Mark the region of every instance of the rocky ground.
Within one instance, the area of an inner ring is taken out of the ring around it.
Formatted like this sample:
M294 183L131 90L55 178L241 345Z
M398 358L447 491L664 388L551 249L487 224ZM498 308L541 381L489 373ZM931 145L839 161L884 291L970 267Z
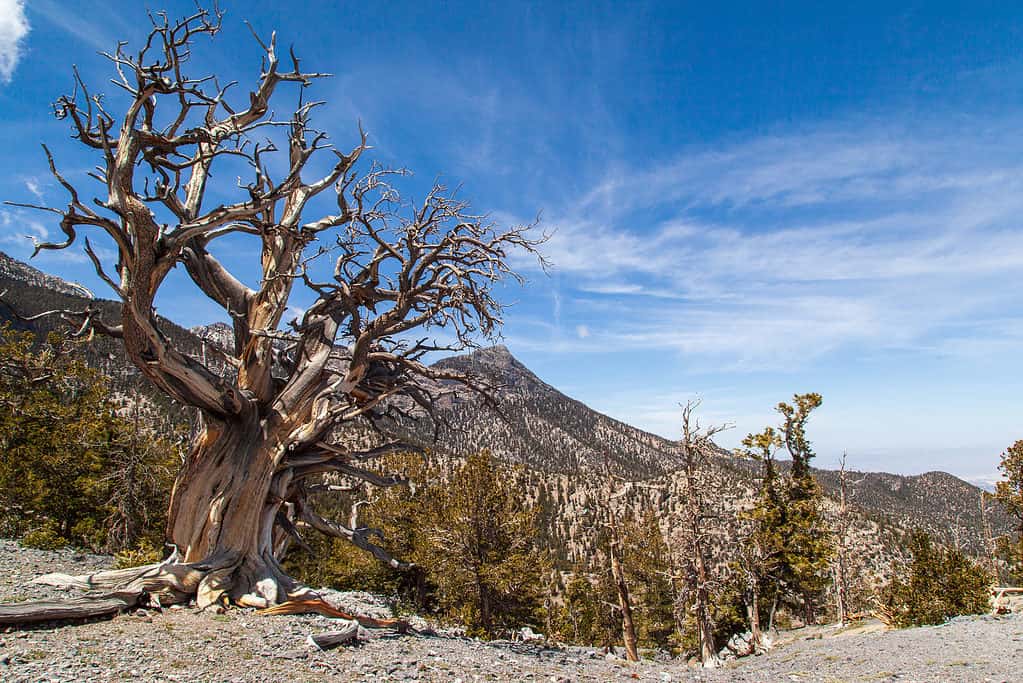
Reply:
M244 609L205 615L190 608L154 612L141 610L109 620L75 625L49 625L0 633L0 681L144 680L149 681L317 681L321 680L432 681L604 681L619 680L728 682L732 681L1019 681L1023 675L1023 616L957 618L944 626L889 632L868 628L791 632L769 654L731 662L717 670L694 669L678 661L651 661L635 664L606 659L597 651L585 648L555 648L512 642L481 642L415 622L420 632L404 635L385 632L365 633L361 644L322 652L305 644L307 635L337 630L337 622L318 616L260 616ZM28 584L31 579L46 572L82 573L109 566L111 558L64 551L53 552L24 549L9 541L0 541L0 601L62 596L63 592ZM385 616L388 606L368 594L330 594L339 607Z

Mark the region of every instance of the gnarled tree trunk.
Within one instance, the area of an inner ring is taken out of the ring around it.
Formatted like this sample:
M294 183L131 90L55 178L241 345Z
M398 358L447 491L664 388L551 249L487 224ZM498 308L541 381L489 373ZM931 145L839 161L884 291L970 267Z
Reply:
M512 250L535 254L541 240L529 238L530 225L498 230L437 184L417 207L405 203L390 182L405 173L375 167L361 176L354 167L368 146L365 132L350 153L337 152L311 124L311 113L321 103L300 101L288 120L276 119L269 103L282 82L305 87L326 75L302 71L294 54L291 70L282 70L273 35L262 47L262 70L247 97L229 105L227 89L214 76L187 77L195 37L216 35L221 30L220 12L201 9L176 23L153 13L154 26L141 51L132 55L122 42L109 57L116 67L115 83L128 94L125 111L117 120L75 73L75 91L55 103L57 117L70 123L73 137L98 157L100 195L88 202L59 172L47 148L50 170L70 197L66 209L22 204L58 215L66 242L37 244L37 249L66 249L84 229L102 232L118 250L115 261L105 265L87 239L84 247L99 276L121 300L121 321L108 325L94 305L78 311L52 311L75 325L77 335L103 334L121 340L128 358L157 389L201 414L198 432L172 495L167 536L177 551L170 561L129 572L103 572L87 577L48 577L54 583L181 601L195 598L201 607L219 601L264 607L307 593L282 571L278 560L292 541L303 544L300 529L309 528L351 542L394 567L404 566L369 540L380 532L358 526L354 513L348 526L319 516L308 500L316 479L329 472L382 487L402 483L360 465L389 452L415 450L397 441L357 452L328 440L335 427L358 419L383 433L395 418L410 417L410 407L435 420L434 400L460 386L492 403L487 387L458 372L432 368L422 361L427 352L461 350L495 334L502 321L492 288L505 278L519 279L508 263ZM206 348L198 355L176 347L152 305L168 274L181 264L200 293L219 305L233 326L233 348ZM260 285L247 287L210 252L219 237L241 234L260 241ZM206 196L213 166L225 158L249 164L252 181L238 188L233 175L217 195L238 192L235 202L215 204ZM332 190L337 212L309 220L303 214L311 199ZM294 287L304 287L315 301L289 324L285 320ZM303 176L312 157L326 151L332 164L326 174L311 180ZM420 328L443 328L451 344L408 340ZM321 256L331 257L333 267L317 268Z
M207 419L174 485L168 522L168 537L186 563L200 563L211 569L198 588L199 601L204 603L218 599L223 594L235 602L245 599L246 604L264 606L287 600L296 586L281 569L274 551L274 529L285 492L270 490L284 481L274 475L281 449L267 442L261 423L253 417L245 420L220 421Z

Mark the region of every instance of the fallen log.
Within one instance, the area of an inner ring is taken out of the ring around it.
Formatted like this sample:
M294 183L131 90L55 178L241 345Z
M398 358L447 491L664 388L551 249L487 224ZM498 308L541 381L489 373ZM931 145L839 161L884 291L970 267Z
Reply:
M53 600L27 601L19 603L0 604L0 625L14 625L52 621L79 620L100 617L111 617L125 610L137 606L142 592L125 592L92 597L88 596L59 601Z

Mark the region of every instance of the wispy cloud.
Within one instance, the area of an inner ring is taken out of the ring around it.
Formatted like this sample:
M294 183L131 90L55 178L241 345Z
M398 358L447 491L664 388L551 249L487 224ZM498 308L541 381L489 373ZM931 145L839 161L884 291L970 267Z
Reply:
M33 0L31 10L39 14L47 21L65 31L76 39L98 51L112 51L116 46L115 34L122 38L130 36L137 32L137 27L133 27L125 17L123 10L114 10L102 2L93 2L88 13L79 12L52 0Z
M31 248L33 240L45 241L49 236L49 232L46 227L36 220L20 220L6 210L0 214L0 244L21 247Z
M714 358L708 370L752 370L800 365L841 348L930 348L953 354L973 349L971 338L999 339L981 333L992 310L1023 318L1016 304L1019 287L1005 277L1023 268L1023 167L1003 145L1009 131L994 125L948 144L947 131L896 132L888 129L840 127L835 130L756 139L712 152L693 152L673 161L614 174L550 220L559 228L546 249L563 281L565 308L581 311L590 334L572 339L574 347L670 349Z
M30 30L29 23L25 14L24 0L0 0L0 83L6 84L11 82L15 70L24 53L23 42Z
M37 179L33 178L25 178L25 187L38 201L43 202L44 200L44 196L39 183Z

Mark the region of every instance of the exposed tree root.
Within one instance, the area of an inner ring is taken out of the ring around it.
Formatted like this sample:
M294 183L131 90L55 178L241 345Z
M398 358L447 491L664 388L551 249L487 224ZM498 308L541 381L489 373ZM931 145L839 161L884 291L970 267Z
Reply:
M173 556L164 562L126 569L107 570L78 576L59 573L48 574L35 579L34 583L65 589L85 590L84 595L66 600L39 600L0 605L0 625L14 625L53 621L69 621L111 616L140 605L161 607L167 605L187 603L194 599L200 609L215 605L260 608L259 615L318 613L325 616L349 620L369 628L392 628L400 632L409 631L409 624L399 619L379 619L351 614L337 609L319 597L315 592L284 575L275 565L253 567L251 563L233 563L225 565L219 562L178 563ZM280 595L286 599L278 603Z
M298 614L315 613L330 617L357 621L361 626L369 628L393 628L401 632L406 632L411 628L407 622L397 619L379 619L363 616L354 615L337 609L324 600L318 599L292 600L266 609L260 610L256 613L263 615Z

